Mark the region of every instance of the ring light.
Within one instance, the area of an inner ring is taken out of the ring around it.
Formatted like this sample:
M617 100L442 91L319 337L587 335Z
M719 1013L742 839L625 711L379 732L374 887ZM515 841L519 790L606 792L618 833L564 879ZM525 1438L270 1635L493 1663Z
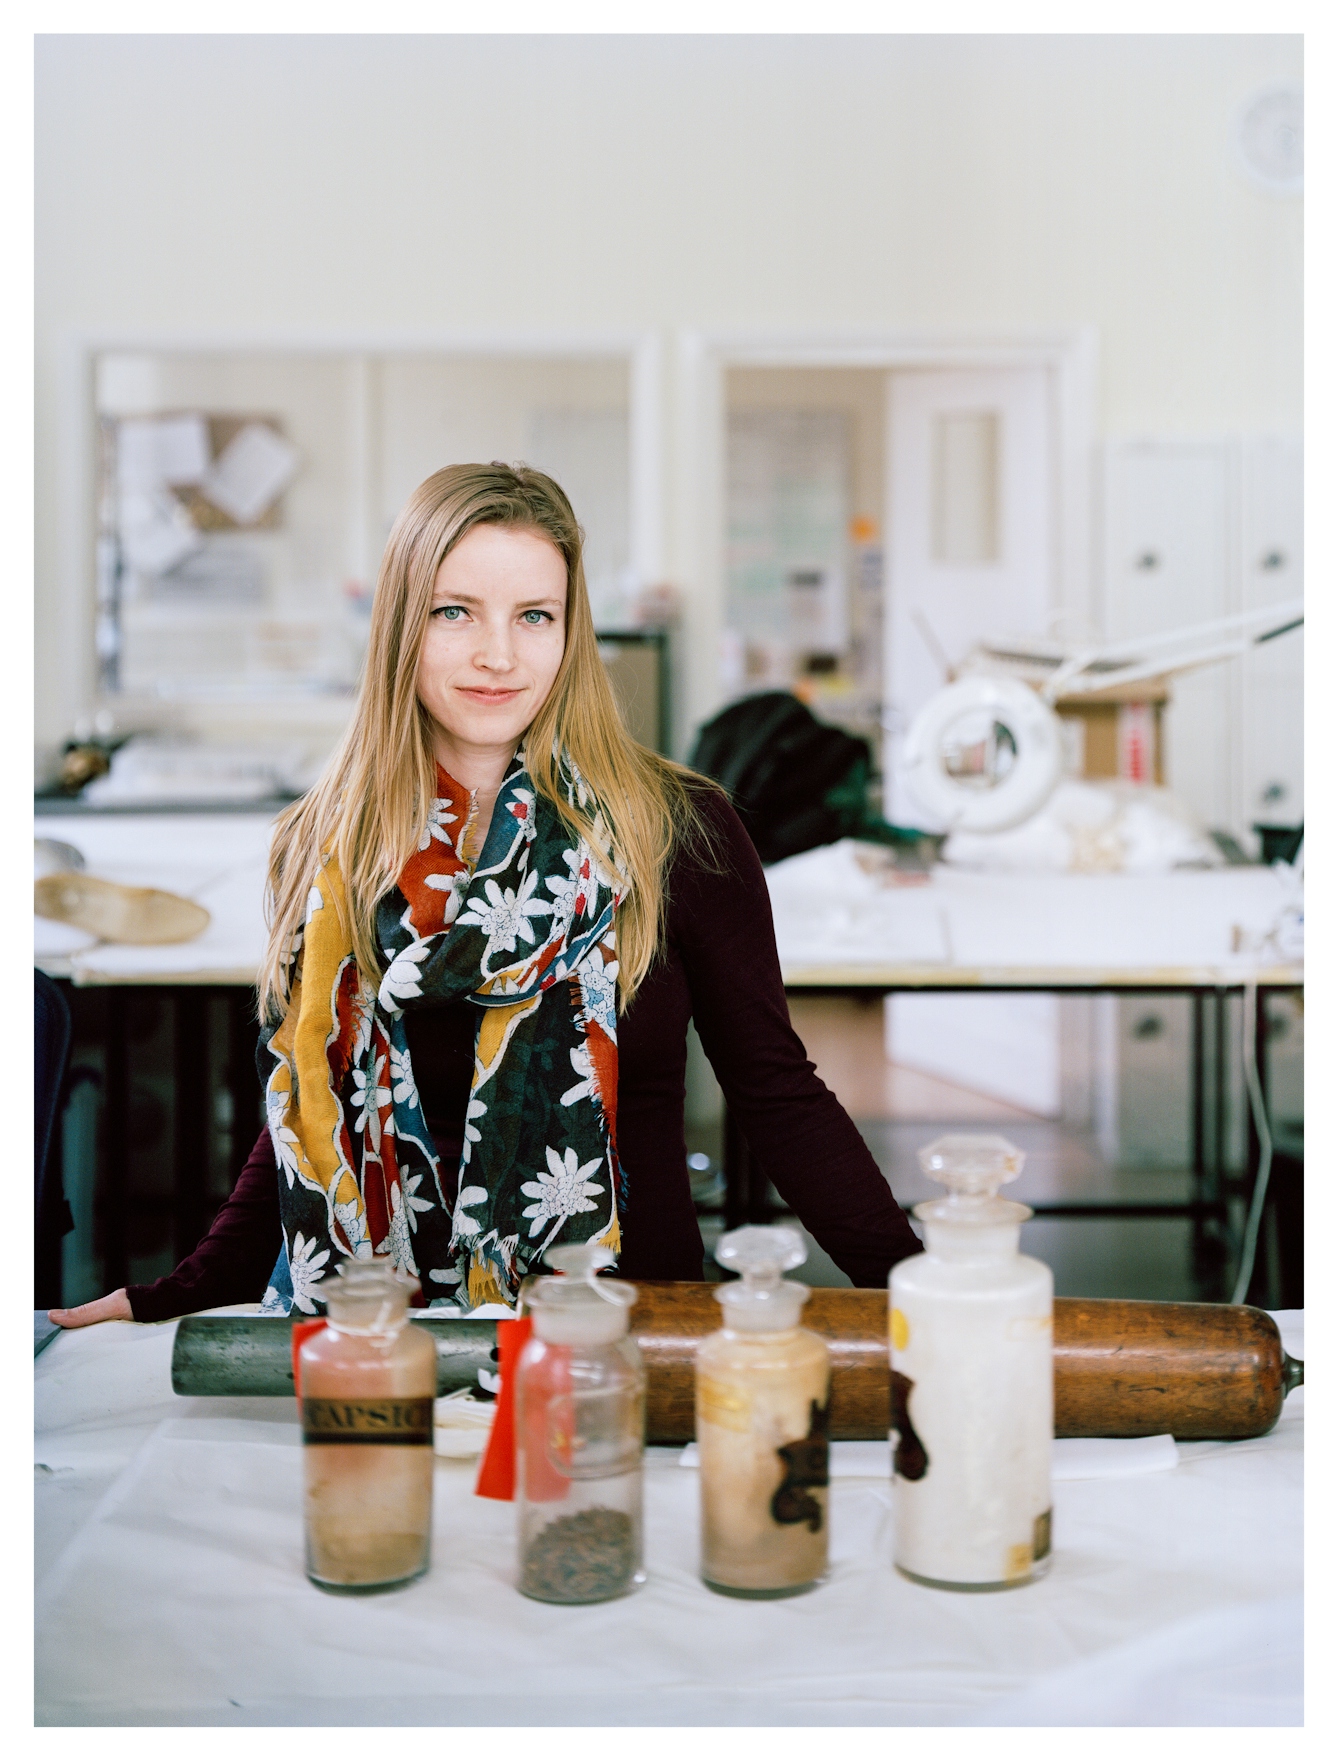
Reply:
M967 675L940 690L917 715L909 731L902 761L908 782L923 807L954 829L982 832L1004 831L1022 823L1042 806L1058 783L1062 768L1061 734L1058 719L1029 686L1005 676Z

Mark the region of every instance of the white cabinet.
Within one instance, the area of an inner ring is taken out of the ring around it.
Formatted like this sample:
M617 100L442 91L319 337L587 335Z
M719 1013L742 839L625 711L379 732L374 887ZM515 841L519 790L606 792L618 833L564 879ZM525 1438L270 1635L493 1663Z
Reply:
M1226 444L1184 445L1124 445L1111 449L1106 476L1104 602L1105 633L1111 640L1136 639L1222 617L1229 611L1230 457ZM1166 782L1212 827L1225 827L1235 822L1230 683L1226 664L1175 678L1165 720Z
M1298 629L1252 648L1240 666L1238 711L1242 751L1240 810L1246 828L1258 823L1297 825L1304 821L1303 728L1304 698L1303 631ZM1258 440L1242 447L1241 477L1240 584L1243 610L1301 597L1303 581L1303 477L1300 445L1282 440Z
M1113 444L1105 453L1102 602L1107 637L1135 639L1302 595L1301 458L1299 444L1261 437L1205 443L1150 442ZM1230 830L1252 850L1251 826L1258 821L1299 824L1303 816L1302 633L1298 630L1251 650L1247 656L1174 678L1167 720L1167 781L1211 826Z

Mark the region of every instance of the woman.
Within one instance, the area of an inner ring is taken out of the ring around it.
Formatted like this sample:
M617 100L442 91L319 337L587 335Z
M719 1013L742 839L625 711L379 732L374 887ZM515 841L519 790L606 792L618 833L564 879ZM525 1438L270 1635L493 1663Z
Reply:
M858 1285L882 1285L892 1264L919 1245L854 1126L816 1075L788 1021L763 871L737 817L717 787L639 746L625 734L598 652L581 562L581 533L563 491L541 472L495 464L448 467L423 483L395 522L379 575L363 684L349 731L316 787L278 821L269 874L270 939L260 992L268 1125L203 1243L172 1275L51 1316L67 1327L109 1318L152 1320L263 1296L267 1312L314 1311L340 1255L384 1254L421 1281L426 1302L511 1301L524 1274L555 1241L598 1239L618 1251L620 1274L633 1279L700 1279L703 1253L686 1170L683 1113L687 1023L693 1019L731 1108L763 1168L818 1241Z

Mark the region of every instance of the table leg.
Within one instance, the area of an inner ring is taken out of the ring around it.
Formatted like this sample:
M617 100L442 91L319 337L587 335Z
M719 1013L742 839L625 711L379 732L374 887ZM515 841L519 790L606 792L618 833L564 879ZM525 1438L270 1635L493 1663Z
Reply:
M1195 991L1191 998L1192 1042L1191 1060L1192 1152L1193 1198L1196 1207L1202 1207L1206 1199L1206 1086L1205 1059L1206 1054L1205 997L1201 991ZM1192 1232L1192 1249L1196 1265L1203 1259L1205 1245L1204 1215L1201 1208L1196 1208Z
M124 987L108 987L104 994L105 1020L105 1085L102 1118L102 1159L104 1179L96 1212L101 1232L107 1290L122 1288L128 1281L127 1205L128 1201L128 1146L127 1139L129 1083L126 1006L129 993Z
M732 1231L751 1219L752 1157L742 1131L726 1104L722 1130L725 1228Z
M255 1058L258 1033L255 991L237 986L227 992L228 1025L227 1082L232 1104L227 1182L231 1189L254 1145L263 1120L260 1083Z
M174 1158L174 1251L178 1263L193 1251L207 1227L211 1122L211 1088L209 1066L209 1005L211 992L204 986L179 986L174 991L174 1087L173 1110Z

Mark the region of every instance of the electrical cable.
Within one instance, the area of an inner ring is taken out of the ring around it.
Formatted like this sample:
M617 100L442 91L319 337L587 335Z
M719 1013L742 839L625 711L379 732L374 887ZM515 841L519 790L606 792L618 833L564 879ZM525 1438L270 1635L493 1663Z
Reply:
M1258 1072L1257 1051L1257 981L1251 980L1245 984L1243 1003L1244 1013L1243 1029L1244 1073L1247 1092L1260 1146L1258 1168L1242 1242L1241 1255L1231 1303L1243 1304L1252 1278L1263 1211L1271 1169L1273 1146Z

